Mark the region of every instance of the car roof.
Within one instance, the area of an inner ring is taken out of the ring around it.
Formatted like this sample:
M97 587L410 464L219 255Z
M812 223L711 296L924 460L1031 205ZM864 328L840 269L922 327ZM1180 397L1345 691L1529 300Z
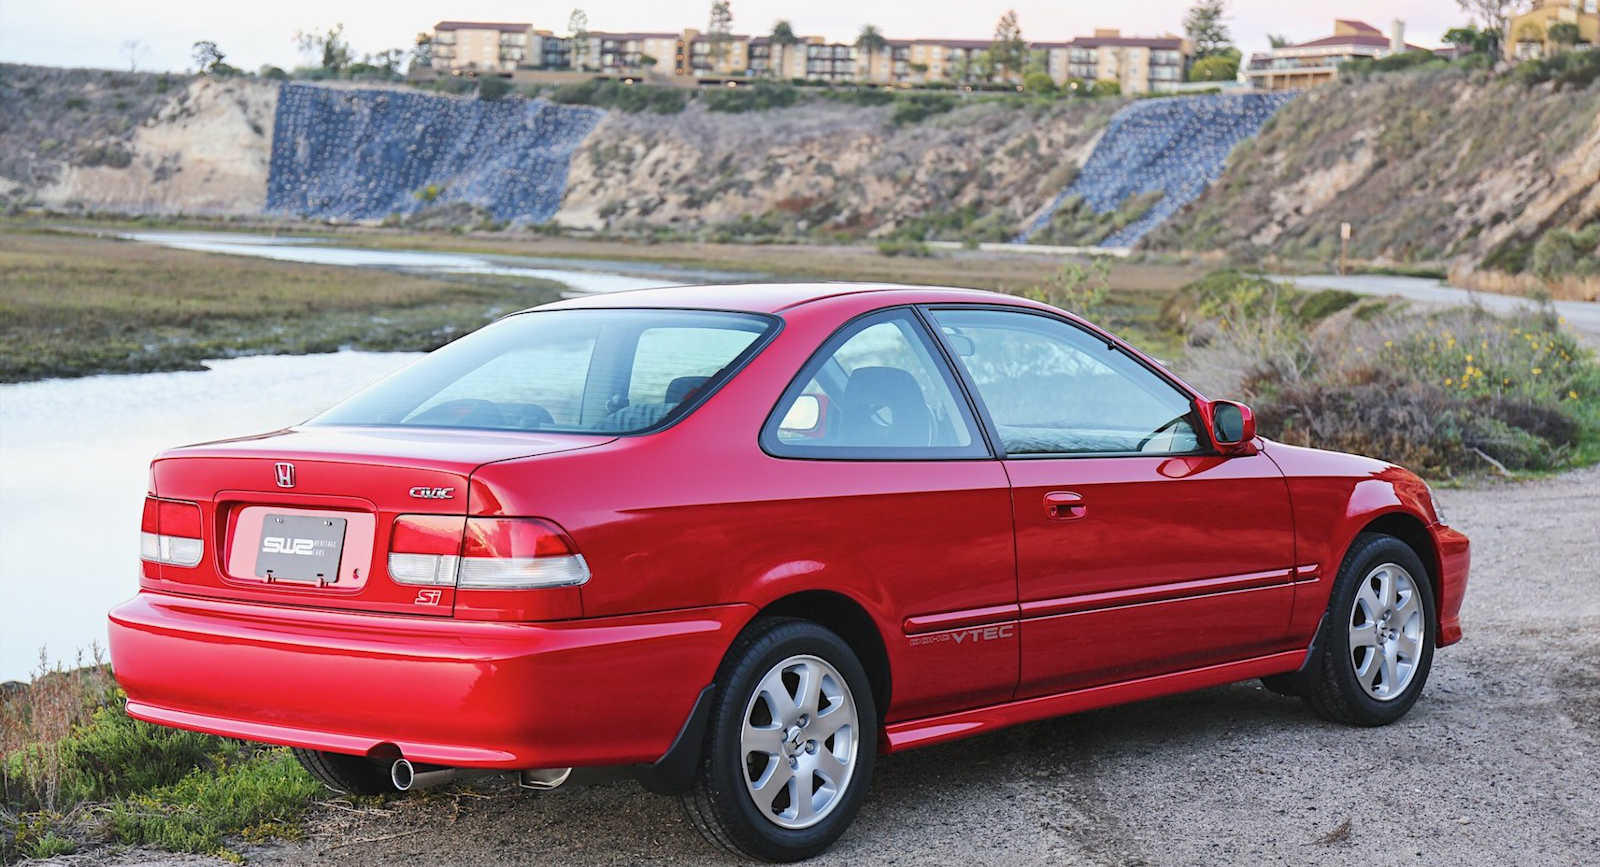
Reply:
M872 293L886 293L898 296L885 303L931 303L957 301L1019 303L1018 297L989 291L950 287L937 287L874 283L830 282L722 284L673 286L584 295L540 306L535 310L654 307L728 310L764 313L776 313L801 305L834 298Z

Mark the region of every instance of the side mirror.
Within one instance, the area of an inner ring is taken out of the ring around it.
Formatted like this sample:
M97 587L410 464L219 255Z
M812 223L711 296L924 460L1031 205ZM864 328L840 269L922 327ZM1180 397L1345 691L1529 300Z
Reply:
M1256 436L1256 427L1253 413L1247 405L1231 401L1212 401L1202 407L1214 444L1221 453L1232 456L1249 455L1256 452L1253 442Z
M793 437L819 437L823 435L826 418L826 405L823 397L813 394L802 394L797 397L779 424L779 434Z

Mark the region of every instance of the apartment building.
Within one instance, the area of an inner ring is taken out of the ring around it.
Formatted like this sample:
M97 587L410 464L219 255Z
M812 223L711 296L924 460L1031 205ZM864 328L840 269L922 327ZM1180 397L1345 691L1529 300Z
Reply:
M1394 20L1390 33L1386 35L1376 27L1358 20L1335 19L1333 35L1307 42L1275 48L1269 52L1253 54L1245 71L1249 81L1256 89L1269 90L1303 89L1336 81L1340 64L1360 59L1372 59L1419 48L1404 41L1404 21Z
M1576 28L1579 40L1591 48L1600 43L1600 0L1539 0L1527 11L1511 17L1508 24L1508 37L1503 44L1507 60L1519 60L1549 56L1565 47L1549 36L1553 25L1565 23Z
M991 40L928 39L890 40L871 48L804 35L791 44L778 43L766 36L730 35L717 39L692 28L677 33L588 31L582 37L560 36L525 23L442 21L435 26L433 67L436 72L513 74L519 70L532 70L664 76L686 81L709 79L803 79L826 82L908 86L932 83L976 83L991 74L979 57L994 48ZM1104 29L1068 42L1031 44L1030 54L1044 59L1051 76L1059 85L1073 79L1114 81L1127 93L1143 93L1163 81L1181 81L1189 53L1186 41L1177 36L1123 37L1118 30ZM1007 70L1009 79L1020 82L1021 70Z
M432 68L440 72L511 72L521 66L543 62L538 53L532 51L534 32L531 24L523 22L486 22L440 21L435 25L432 40Z
M1096 28L1093 36L1077 38L1066 43L1037 43L1031 48L1043 56L1045 69L1059 87L1073 80L1088 82L1102 81L1116 83L1124 93L1146 93L1164 84L1182 82L1191 51L1186 39L1170 34L1157 37L1124 37L1118 29Z

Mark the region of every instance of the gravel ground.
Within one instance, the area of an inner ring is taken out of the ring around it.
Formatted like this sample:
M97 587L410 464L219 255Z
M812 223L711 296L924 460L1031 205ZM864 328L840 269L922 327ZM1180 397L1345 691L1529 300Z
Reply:
M1405 721L1369 731L1331 725L1251 682L1019 727L993 736L881 758L866 806L843 839L815 864L1301 864L1593 864L1600 855L1600 502L1600 466L1537 482L1492 484L1439 493L1449 519L1473 537L1475 562L1464 615L1465 641L1440 653L1424 696ZM734 863L688 827L675 800L647 794L627 780L535 795L489 784L366 808L331 805L317 811L305 842L248 849L251 864L391 865L396 862L506 864L546 861L568 865ZM174 863L152 853L124 853L123 863Z

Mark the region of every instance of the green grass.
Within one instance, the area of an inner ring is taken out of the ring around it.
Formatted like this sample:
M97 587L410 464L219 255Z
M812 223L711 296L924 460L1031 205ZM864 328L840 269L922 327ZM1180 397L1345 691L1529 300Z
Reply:
M229 841L299 837L301 814L322 789L286 751L137 721L123 713L124 698L104 664L69 670L42 667L33 681L0 704L0 863L72 853L89 843L137 844L239 860Z
M125 797L111 804L109 828L119 842L148 845L172 851L225 854L225 838L236 834L247 840L300 837L300 814L322 790L286 749L271 749L240 759L220 759L211 767L193 771L175 783Z
M35 232L0 225L0 382L112 372L196 369L201 359L249 354L329 352L345 347L376 350L431 350L501 314L555 299L558 284L528 280L494 279L452 281L379 270L319 266L174 250L95 237Z

